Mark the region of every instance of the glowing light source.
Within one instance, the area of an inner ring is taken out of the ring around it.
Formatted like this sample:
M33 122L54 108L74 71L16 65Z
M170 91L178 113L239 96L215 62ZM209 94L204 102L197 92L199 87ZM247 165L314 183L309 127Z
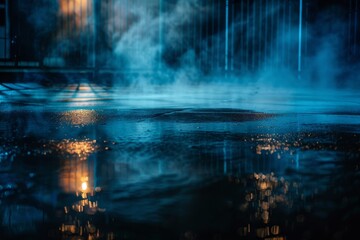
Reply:
M81 189L84 191L86 191L88 186L87 185L86 181L85 183L84 181L81 185Z
M92 7L91 0L59 0L59 4L60 14L61 16L73 18L71 20L75 22L76 27L81 28L83 28L87 26Z

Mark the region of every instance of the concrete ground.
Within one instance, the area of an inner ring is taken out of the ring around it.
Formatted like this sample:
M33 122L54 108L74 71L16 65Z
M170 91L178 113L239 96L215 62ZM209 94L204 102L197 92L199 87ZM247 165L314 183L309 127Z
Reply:
M147 239L345 239L356 232L357 224L354 220L360 216L359 200L360 174L360 102L358 94L347 91L278 90L207 85L199 86L156 86L108 87L91 83L48 86L20 83L0 83L0 231L3 239Z

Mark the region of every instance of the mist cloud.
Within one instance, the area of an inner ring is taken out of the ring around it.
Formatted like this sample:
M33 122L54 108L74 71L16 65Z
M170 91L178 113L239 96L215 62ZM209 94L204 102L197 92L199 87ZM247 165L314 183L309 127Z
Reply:
M295 88L299 87L334 88L360 87L359 80L359 59L353 58L348 62L349 48L346 32L348 28L347 15L343 13L336 15L333 10L336 6L331 6L318 11L311 19L303 13L301 73L298 72L298 48L299 42L298 1L291 1L291 8L285 4L270 4L267 0L265 10L265 1L249 1L250 5L245 1L235 1L237 9L232 13L233 4L230 0L228 32L229 50L229 69L225 72L225 37L226 33L225 16L225 1L182 0L162 1L162 15L159 14L159 0L145 1L138 0L132 1L114 0L112 7L102 3L102 9L112 9L100 26L102 37L100 39L106 46L96 53L101 65L123 71L122 79L114 78L113 84L126 82L135 87L168 84L185 84L190 85L226 82L242 85L255 85L259 89L267 86ZM53 28L57 28L58 33L49 51L49 55L60 56L64 51L70 53L80 49L91 49L89 41L93 34L91 26L95 20L94 15L75 14L73 21L80 32L82 23L89 28L81 34L65 35L63 27L52 21L46 23L42 20L57 11L59 17L66 12L60 2L54 1L50 8L38 8L28 18L34 23L39 35L44 35ZM264 5L261 11L256 10L260 3ZM239 12L240 3L244 9ZM127 72L137 72L137 74L127 74ZM145 75L141 72L152 73Z

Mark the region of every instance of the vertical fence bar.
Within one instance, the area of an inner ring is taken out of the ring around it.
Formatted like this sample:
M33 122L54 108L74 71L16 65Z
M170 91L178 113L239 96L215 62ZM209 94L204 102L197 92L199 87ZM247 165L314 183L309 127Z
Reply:
M193 34L193 45L194 51L195 53L196 47L196 16L194 16L195 20L194 18Z
M215 0L212 0L212 26L211 43L211 50L212 48L211 55L211 66L213 71L215 68L215 54L214 47L215 43L214 39L215 33L215 19L216 11Z
M256 53L255 49L256 41L256 8L256 1L253 1L252 6L252 21L253 19L252 26L252 49L251 53L252 61L252 70L256 69L255 68L255 57Z
M282 51L281 61L281 65L284 66L285 66L285 43L283 42L285 38L286 34L285 36L285 25L286 13L286 9L287 1L285 1L285 3L282 7L282 12L283 14L282 19L281 30L282 44L281 42L282 47L281 51ZM288 44L287 42L286 44Z
M270 57L271 61L270 66L272 70L273 67L273 61L272 63L274 56L274 44L273 37L274 21L274 0L271 0L271 6L270 4L271 9L270 12L271 16L270 21Z
M76 44L77 46L75 52L75 58L77 58L76 61L76 65L79 66L79 58L80 60L79 52L80 52L78 48L79 46L79 41L80 41L78 37L80 26L77 26L77 21L79 16L77 14L76 9L77 11L77 6L76 1L73 1L73 15L74 13L72 27L73 28L72 32L73 36L71 36L77 38L75 45Z
M206 21L205 28L205 38L204 36L205 42L205 57L204 61L205 60L204 64L207 69L209 67L208 64L209 59L208 54L208 44L209 34L208 30L209 20L209 15L207 11L206 11L205 12L205 16L206 18L205 23ZM206 5L206 10L207 10L207 6Z
M278 0L277 9L277 13L276 30L276 40L277 44L276 48L277 62L277 67L281 67L282 58L281 51L281 42L279 38L281 32L280 17L282 10L281 12L282 7L281 6L281 1L283 0Z
M84 13L83 12L83 1L85 0L80 0L80 5L79 9L80 13L80 42L81 40L80 48L80 53L79 53L81 61L83 61L83 50L84 46L83 37L83 31L84 27L83 18ZM84 62L82 62L82 66L86 65L84 63Z
M199 17L199 41L198 39L199 46L199 66L201 69L203 60L202 57L203 49L203 45L202 42L203 44L202 37L203 39L202 33L203 29L202 20L202 10L203 6L200 6L200 10L199 14L197 14Z
M269 61L268 56L268 45L267 47L268 39L268 4L269 6L268 1L265 1L265 18L266 16L264 35L265 33L264 42L264 53L265 61L265 65L267 68L268 59Z
M98 1L101 1L99 0L93 0L92 12L93 18L93 24L92 22L93 28L93 32L92 51L92 66L95 70L97 67L97 44L98 40L97 35L98 37L98 31L97 27L98 23Z
M4 40L4 56L5 62L8 57L9 59L9 52L10 46L8 46L9 35L10 31L9 13L9 1L7 0L5 0L5 23Z
M195 14L194 19L193 23L194 21L193 28L193 46L194 52L196 55L197 40L197 28L196 24L197 24L196 22L197 18Z
M298 54L298 77L300 78L301 71L302 69L301 70L302 50L302 16L303 0L299 0L299 37Z
M229 70L228 69L228 26L229 4L229 0L226 0L226 14L225 18L226 16L225 23L225 71Z
M280 67L281 65L281 57L280 52L281 54L280 43L281 45L279 38L280 28L281 30L280 24L281 6L281 0L278 0L277 3L277 7L276 5L277 10L277 14L276 29L276 33L275 38L276 42L277 62L277 67Z
M221 38L217 37L217 68L220 69L220 39ZM218 8L217 6L218 12L217 11L218 18L217 16L218 20L218 24L217 26L218 30L218 34L220 34L220 8L221 10L220 0L218 0Z
M232 14L231 31L231 37L232 35L231 40L231 71L234 71L234 39L235 31L234 27L235 23L234 14L235 4L233 0L232 3Z
M358 24L357 20L358 16L358 0L356 0L355 3L354 21L354 56L357 56L357 33L359 29L358 28Z
M260 67L262 63L263 59L263 55L262 42L263 42L262 35L262 28L263 20L262 22L263 14L263 7L262 0L260 0L259 3L259 28L258 33L259 31L258 54L258 66Z
M347 11L349 11L348 15L349 13L348 24L348 45L350 48L348 51L348 59L349 61L351 57L351 37L352 21L352 0L349 0L349 10Z
M92 66L90 65L92 64L88 61L92 58L91 45L91 37L94 37L94 33L91 31L91 27L92 25L90 20L89 22L89 17L91 13L91 5L90 1L88 1L86 7L87 25L86 30L87 28L87 47L86 45L87 51L87 59L88 57L87 66L88 67ZM94 17L92 13L92 18ZM91 33L93 34L90 34Z
M124 12L125 16L124 19L125 27L125 31L127 30L128 26L128 18L127 20L128 16L128 0L125 0Z
M246 33L245 45L246 51L246 68L248 71L249 67L249 34L250 34L248 30L248 26L250 19L249 13L250 11L250 4L249 0L247 0L246 12L246 16L247 22L246 20L246 25L245 29Z
M159 0L159 10L158 8L159 14L159 47L158 65L158 69L161 69L162 64L162 56L163 38L163 21L162 17L163 5L163 0Z
M243 64L244 58L244 25L243 19L244 13L243 15L244 7L244 1L241 1L240 8L240 27L241 29L240 34L241 32L240 41L240 61L239 61L241 65L240 64L240 69L243 70L244 68Z
M289 67L291 66L292 68L292 63L290 62L291 52L290 54L292 43L292 35L291 28L292 12L292 4L290 0L289 4L288 15L288 41L287 58L288 65Z
M308 24L309 8L309 3L307 1L309 0L306 0L305 17L304 35L304 53L305 57L307 56L308 52ZM305 60L303 63L303 69L306 69L307 67L307 63Z

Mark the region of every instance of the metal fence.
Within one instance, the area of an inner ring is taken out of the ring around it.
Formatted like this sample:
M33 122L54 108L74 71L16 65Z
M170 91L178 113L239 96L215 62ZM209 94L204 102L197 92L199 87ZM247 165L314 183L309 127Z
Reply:
M9 23L8 4L8 0L0 0L0 59L8 59L10 56L10 40Z
M349 61L356 61L360 55L359 46L359 15L360 5L359 0L348 0L342 3L332 0L214 0L186 0L182 1L168 0L61 0L54 1L39 0L0 0L0 62L3 67L78 68L129 70L156 70L165 65L176 67L193 55L191 64L205 71L254 71L264 67L271 68L286 67L296 70L305 69L307 63L302 56L310 56L315 50L314 31L310 26L316 24L322 10L331 11L333 18L328 19L327 29L331 32L331 27L347 40L344 46L344 56ZM328 3L340 6L328 9L324 6ZM335 28L339 19L345 27Z

